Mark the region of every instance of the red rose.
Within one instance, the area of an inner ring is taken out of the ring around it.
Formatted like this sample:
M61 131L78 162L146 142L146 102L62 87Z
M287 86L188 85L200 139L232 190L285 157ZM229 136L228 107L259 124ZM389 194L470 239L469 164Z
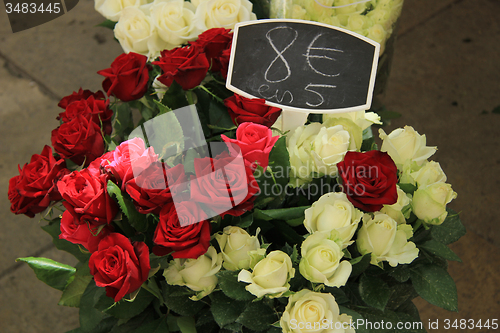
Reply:
M397 202L397 168L394 162L387 153L374 150L362 153L358 152L347 152L343 161L337 164L339 174L342 179L343 189L351 203L356 207L365 211L370 212L379 211L385 205L391 205Z
M253 204L254 196L259 190L251 169L245 165L243 160L238 157L233 157L225 152L214 158L207 157L194 159L194 167L196 176L191 180L191 200L196 202L205 204L211 210L217 214L223 216L227 214L234 216L239 216L253 208Z
M222 52L220 58L219 56L219 61L221 65L221 69L220 71L223 78L226 79L228 74L228 70L230 59L231 50L231 46L228 46L230 47Z
M109 96L113 95L125 102L139 99L144 96L147 90L149 77L149 68L147 64L147 57L136 53L130 52L131 53L119 55L112 63L110 68L98 71L97 73L106 77L102 84L103 88Z
M281 113L281 109L266 105L264 99L248 99L235 93L234 95L225 99L224 102L232 119L234 124L238 126L240 124L244 122L251 122L264 125L268 127L272 126Z
M57 184L58 189L63 199L63 204L68 211L82 224L89 223L95 225L110 224L118 211L118 207L109 195L107 191L107 184L108 176L104 174L97 174L93 173L87 169L80 171L74 171L70 174L63 177Z
M92 96L97 100L104 100L105 98L104 93L101 91L95 92L95 93L89 90L83 90L81 87L78 92L74 92L70 95L63 97L59 103L58 106L64 109L66 109L69 104L75 101L84 100L85 100Z
M70 103L66 108L64 112L60 113L57 119L61 119L65 123L69 122L79 115L81 115L91 120L104 130L105 134L111 134L112 130L111 119L113 115L113 111L109 107L109 100L95 99L93 95L86 99L77 100Z
M29 164L25 164L23 168L18 167L20 175L14 177L10 179L9 184L8 196L11 203L11 212L18 214L23 214L32 217L46 209L50 205L51 201L60 201L61 197L57 189L56 184L57 180L69 172L63 159L56 160L53 156L51 147L45 145L40 155L36 154L32 156Z
M146 169L137 177L127 182L125 186L126 191L133 200L137 210L141 213L146 214L150 213L159 214L162 207L168 203L173 201L172 195L176 195L187 189L187 179L185 175L183 165L179 164L172 168L165 170L165 165L161 163L155 163Z
M272 131L265 126L253 123L247 122L237 127L236 134L236 139L231 139L224 135L220 135L223 141L238 145L245 160L245 164L253 170L259 165L264 169L268 166L269 159L269 155L274 145L279 138L279 136L273 136Z
M144 170L147 168L158 159L158 155L154 153L154 148L150 147L146 149L144 142L141 138L133 138L120 144L113 152L113 158L102 162L101 164L107 172L111 173L124 190L125 184L131 179L139 175Z
M120 301L125 295L133 292L139 289L144 282L148 279L150 269L149 252L147 245L142 242L137 242L131 243L129 239L123 235L118 233L111 233L100 241L97 250L91 256L89 262L90 273L94 276L95 282L98 287L105 287L107 296L113 298L115 302Z
M178 48L162 51L160 59L152 64L159 66L164 73L157 79L166 86L170 86L174 80L185 90L192 89L200 84L205 77L210 65L206 56L198 46L194 45L186 47Z
M69 159L80 166L85 160L85 166L87 166L95 159L104 153L104 143L99 125L81 115L77 115L77 117L53 130L51 139L53 148L61 157Z
M112 232L114 228L107 225L103 227L89 223L85 223L83 224L67 210L63 213L60 224L60 232L59 238L64 239L72 243L81 245L87 249L91 253L96 251L100 240Z
M191 258L195 259L206 252L210 244L210 223L207 219L208 217L201 207L194 202L188 201L178 203L169 203L163 207L160 213L160 219L156 228L153 241L159 246L154 248L153 252L158 255L165 255L173 251L172 257L177 258Z
M222 66L220 58L222 56L222 52L231 48L233 34L230 33L231 29L219 28L213 28L206 31L199 35L196 41L191 43L192 45L196 45L203 49L204 53L205 53L210 65L210 70L213 72L217 72L221 70Z

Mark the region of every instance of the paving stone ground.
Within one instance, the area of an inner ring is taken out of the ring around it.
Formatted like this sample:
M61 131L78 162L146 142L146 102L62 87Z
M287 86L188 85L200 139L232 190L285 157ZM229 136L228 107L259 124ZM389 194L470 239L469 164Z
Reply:
M458 196L450 206L460 212L469 233L451 248L462 258L463 263L450 262L450 274L456 280L459 297L459 313L451 313L416 299L424 323L439 321L440 328L428 332L451 332L444 329L444 319L471 319L475 320L500 319L500 221L497 208L500 201L500 159L496 148L500 146L500 115L491 111L500 104L500 19L500 0L405 0L391 76L383 101L388 109L402 113L402 117L393 121L386 131L409 124L426 135L428 144L439 148L434 159L440 162ZM64 16L38 27L14 34L10 30L6 13L0 10L0 194L0 250L0 332L24 333L43 332L64 332L78 326L78 310L56 305L61 293L38 281L28 266L15 263L16 258L30 255L45 256L72 265L75 259L54 249L49 236L42 231L38 220L10 214L7 196L8 180L17 173L17 165L27 163L33 154L40 153L45 144L50 144L50 131L57 126L58 100L80 87L97 90L102 81L96 70L106 68L121 51L109 30L95 26L104 19L93 10L93 0L80 0L77 6ZM474 329L466 332L485 332L489 330Z

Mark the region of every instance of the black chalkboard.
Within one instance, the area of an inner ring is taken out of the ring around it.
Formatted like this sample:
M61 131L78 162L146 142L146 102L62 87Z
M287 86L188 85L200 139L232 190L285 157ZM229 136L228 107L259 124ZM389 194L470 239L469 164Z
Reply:
M378 43L344 29L309 21L276 19L242 22L235 27L231 57L226 86L230 90L249 98L264 98L268 104L286 109L315 113L343 112L370 108L379 51Z

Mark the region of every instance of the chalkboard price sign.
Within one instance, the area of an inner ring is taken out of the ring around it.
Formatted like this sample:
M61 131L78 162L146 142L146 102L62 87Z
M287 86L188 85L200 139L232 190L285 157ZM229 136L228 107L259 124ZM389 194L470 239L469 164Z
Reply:
M231 56L226 87L247 98L264 98L267 104L291 111L309 113L327 113L365 110L370 108L379 52L379 44L364 37L343 29L311 21L280 19L272 19L239 23L235 28Z

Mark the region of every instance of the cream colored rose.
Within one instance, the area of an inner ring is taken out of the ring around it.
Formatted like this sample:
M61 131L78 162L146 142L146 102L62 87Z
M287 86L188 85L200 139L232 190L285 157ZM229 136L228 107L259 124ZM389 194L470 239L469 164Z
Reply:
M279 297L284 293L289 290L290 285L289 284L290 279L294 277L295 273L290 257L285 253L281 251L274 251L269 253L266 257L258 262L253 269L252 273L246 270L241 270L238 276L238 281L242 281L250 284L245 287L247 291L256 296L259 297L266 295L271 298Z
M116 22L119 20L121 13L124 8L131 7L139 8L141 6L147 4L148 0L95 0L95 10L109 20Z
M255 251L260 248L260 244L257 235L251 237L244 229L234 226L229 226L224 228L222 234L216 234L215 237L221 250L224 261L223 266L225 269L233 271L241 269L249 269L251 258L249 254L251 251Z
M119 42L125 53L133 52L148 56L150 59L156 57L168 44L160 39L150 17L145 14L142 10L134 7L128 7L122 10L122 14L114 29L114 33L115 37Z
M340 287L345 285L349 277L352 270L352 266L348 260L341 261L344 254L340 246L334 240L330 239L327 233L316 232L306 238L301 247L301 258L299 266L300 272L304 278L314 283L321 283L331 287Z
M390 31L386 30L381 24L375 24L368 28L366 37L380 44L380 55L384 54L385 48L385 44L388 37L389 34L390 36Z
M210 0L208 1L200 2L196 9L195 18L195 23L197 28L203 31L213 28L217 28L221 27L229 29L233 29L235 24L241 22L258 19L252 11L253 4L248 0Z
M439 182L429 185L420 187L413 193L412 207L414 214L420 219L429 224L439 225L443 223L447 215L446 206L449 202L457 197L457 193L453 191L451 185L443 182Z
M406 126L402 129L400 128L393 131L388 135L381 129L379 131L379 135L383 142L380 150L389 154L399 168L408 160L414 161L418 164L421 165L431 156L437 151L436 147L430 147L426 146L426 139L425 135L421 135L410 126Z
M377 265L383 261L388 261L389 265L394 267L400 264L408 264L418 257L418 249L413 242L406 241L412 236L412 228L410 225L402 224L398 226L395 220L384 213L376 212L373 217L369 214L365 214L363 218L363 224L358 233L356 243L358 251L363 255L371 253L371 263Z
M363 30L365 30L371 26L372 24L370 18L365 15L355 14L351 14L348 19L347 26L348 29L352 31L360 33L364 36Z
M289 297L288 303L284 311L280 320L280 325L284 333L355 333L355 330L349 325L353 318L345 314L340 314L339 307L335 300L334 296L328 293L320 293L304 289Z
M169 44L167 48L172 49L188 42L195 40L202 31L196 28L193 21L196 8L189 2L182 0L155 0L150 8L151 14L151 19L161 39Z
M197 292L196 295L191 297L192 300L199 300L212 292L217 285L218 279L215 275L221 268L222 264L222 254L216 252L215 248L211 246L204 255L202 255L196 259L175 259L170 262L168 267L163 274L168 284L174 285L185 286Z
M289 134L289 139L287 145L290 157L292 185L296 181L300 185L311 180L313 172L322 175L327 175L334 176L338 173L337 163L341 162L349 148L350 144L350 138L349 133L340 125L327 127L319 123L311 123L311 124L299 127Z
M358 0L335 0L334 2L334 6L338 6L341 8L336 8L336 12L339 14L350 14L356 12L357 9L357 5L352 3L358 2ZM354 5L349 5L352 4Z
M415 171L410 174L419 187L426 186L434 183L441 182L443 183L446 182L447 178L439 163L433 161L429 161L422 166L418 171Z
M386 214L395 220L398 224L402 224L406 223L406 219L410 217L409 216L411 212L411 208L410 204L411 200L411 195L407 194L397 186L398 199L396 203L392 205L384 205L380 212Z
M344 248L353 243L351 240L363 215L361 211L354 207L343 192L331 192L325 194L317 201L313 203L311 207L305 210L305 216L304 225L309 233L322 232L330 233L333 229L337 231Z
M152 84L152 87L155 91L157 96L160 101L162 100L166 92L168 91L169 87L157 80L160 75L157 75L154 80Z

